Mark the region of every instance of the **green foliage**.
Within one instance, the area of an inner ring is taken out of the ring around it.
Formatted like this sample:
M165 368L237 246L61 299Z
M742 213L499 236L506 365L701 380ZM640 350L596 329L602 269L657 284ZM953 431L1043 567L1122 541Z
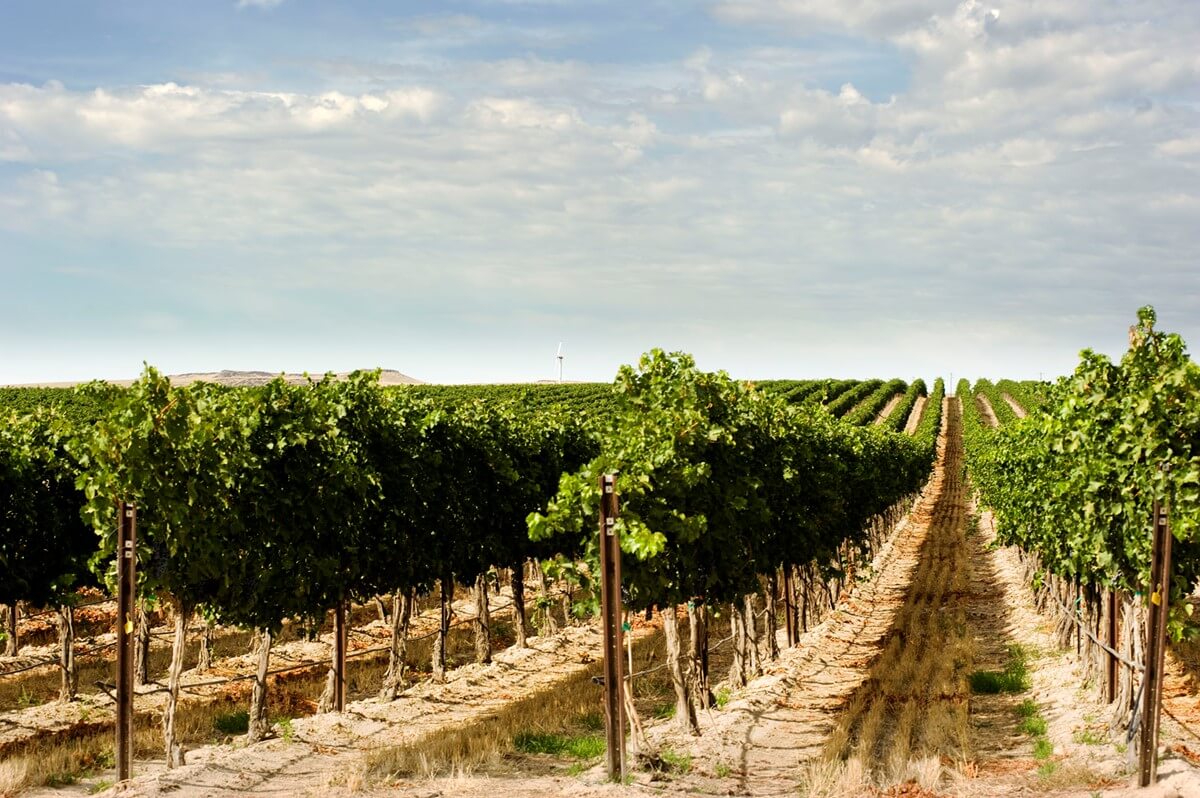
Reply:
M979 670L969 674L969 682L972 692L979 694L1019 693L1029 689L1030 683L1027 666L1027 656L1023 648L1018 645L1008 646L1009 661L1003 671L991 671Z
M244 734L248 731L249 717L248 711L240 710L219 714L214 717L213 724L215 730L223 734L234 736Z
M1035 715L1023 719L1018 726L1018 730L1027 735L1036 737L1045 735L1047 731L1047 723L1045 719L1039 715Z
M674 717L676 709L675 702L672 700L658 705L653 709L652 714L656 719L669 719Z
M1044 406L1048 394L1051 387L1050 383L1035 381L1016 381L1005 379L997 382L996 387L999 391L1011 396L1028 414Z
M625 605L636 610L697 600L716 605L757 589L758 575L772 572L779 564L831 563L841 542L864 543L866 520L917 489L927 475L932 459L917 441L877 428L858 428L836 421L816 405L791 405L720 373L699 372L690 356L654 351L642 357L637 367L623 366L615 382L616 408L597 424L600 453L580 470L563 476L546 512L529 514L530 535L538 541L560 536L582 543L590 561L594 562L600 474L616 473L621 510L617 526L623 552L622 574Z
M935 381L933 390L928 397L913 436L927 451L931 461L935 454L937 438L941 428L943 405L945 398L945 388L943 379L939 377Z
M1149 578L1152 504L1156 500L1168 503L1174 537L1171 633L1176 640L1183 634L1185 617L1182 599L1200 575L1200 390L1200 369L1188 356L1181 337L1154 330L1154 311L1144 307L1131 334L1132 346L1118 363L1087 349L1073 375L1060 379L1048 394L1046 403L1021 421L1011 420L994 432L981 423L973 402L964 401L964 429L972 478L986 504L994 509L1000 541L1038 553L1044 568L1069 580L1132 592L1142 592Z
M664 748L659 752L659 757L666 771L674 773L683 774L690 772L692 765L692 760L691 756L685 753L680 753L668 748Z
M84 425L92 423L105 415L111 403L124 389L103 383L93 383L79 388L36 388L0 387L0 419L10 414L18 416L33 415L43 411L49 411L72 425Z
M897 394L902 394L906 392L908 385L902 380L896 378L882 384L855 408L846 414L843 418L847 423L858 425L865 425L872 424L888 403Z
M919 398L928 394L927 386L923 379L918 379L909 385L901 401L894 410L893 413L885 423L895 432L903 432L914 407Z
M11 605L22 599L36 606L71 604L77 587L95 583L87 566L97 547L96 537L79 517L84 495L74 486L81 466L68 450L67 443L73 425L56 409L39 408L23 416L10 415L0 423L0 603Z
M848 390L844 391L826 404L826 408L830 414L836 417L844 417L860 403L879 390L884 385L882 380L875 379L861 382L856 384Z
M532 754L544 754L569 757L577 759L592 759L600 756L606 751L606 743L604 737L596 734L573 735L533 732L520 732L514 737L513 744L515 749L523 753Z

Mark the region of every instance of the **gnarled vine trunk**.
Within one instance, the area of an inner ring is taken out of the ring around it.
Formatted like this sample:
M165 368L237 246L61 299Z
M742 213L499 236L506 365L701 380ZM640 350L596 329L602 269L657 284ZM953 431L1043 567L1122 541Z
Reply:
M744 598L744 625L747 648L747 664L749 668L749 675L747 679L756 677L762 673L762 669L760 649L760 638L756 616L755 594L746 594Z
M336 708L336 697L339 680L344 680L344 661L339 663L337 655L340 640L344 640L346 632L344 619L346 615L341 611L335 611L333 615L333 641L331 649L331 663L323 690L318 700L318 713L326 713L332 711Z
M212 667L213 629L213 625L208 619L201 616L201 623L202 633L201 637L196 668L200 671L206 671Z
M446 675L446 646L450 620L450 603L452 596L453 585L451 576L447 575L440 580L440 614L438 631L432 649L432 658L431 667L433 679L437 682L444 682Z
M490 636L490 616L488 596L487 573L477 575L475 582L474 592L476 616L474 621L475 635L474 633L475 659L476 663L481 664L490 663L492 654Z
M414 600L412 590L395 592L393 600L392 625L388 667L384 677L379 696L381 700L394 701L405 684L404 675L407 640Z
M175 724L183 663L186 649L186 640L187 622L192 613L192 609L177 602L174 607L174 633L168 683L167 700L163 716L163 734L166 756L167 768L174 768L185 764L183 748L176 735Z
M380 622L387 625L388 619L386 605L382 596L375 596L374 601L376 605Z
M650 749L640 717L634 704L632 695L630 678L627 674L622 687L622 694L625 712L629 723L629 733L627 737L627 742L633 755L648 754Z
M677 608L672 605L660 609L663 625L666 648L666 661L676 697L675 718L681 730L696 735L700 733L694 706L689 695L688 685L685 679L682 664L682 654L677 616Z
M539 635L548 636L556 634L558 630L558 625L553 613L549 582L540 564L537 569L539 584L539 594L538 605L542 610L542 620Z
M15 603L5 608L6 639L5 644L5 651L4 655L7 657L13 657L17 656L19 648L18 627L19 616L20 612L19 607L19 603Z
M144 601L139 600L137 604L137 616L135 650L134 673L135 684L141 686L149 683L149 667L151 638L150 619Z
M511 570L511 584L513 604L513 618L515 637L515 646L519 649L527 648L527 622L525 606L524 581L524 562L515 565Z
M765 632L767 648L767 654L772 661L779 658L779 650L776 631L778 627L777 610L777 600L776 595L778 588L777 572L773 570L769 577L766 598Z
M247 737L248 742L253 743L265 738L269 730L267 712L267 683L272 635L269 629L260 629L258 637L257 663L254 683L252 689Z
M729 674L729 681L735 687L740 687L746 685L748 660L746 632L743 615L744 610L733 602L730 606L730 618L732 653L732 659Z
M711 708L712 696L709 681L708 640L708 618L707 607L703 605L697 606L695 602L689 601L687 605L690 638L688 672L692 683L693 695L701 709Z
M59 702L67 702L74 701L77 693L78 677L74 655L73 606L65 605L58 608L57 619L59 650L59 659L61 678Z

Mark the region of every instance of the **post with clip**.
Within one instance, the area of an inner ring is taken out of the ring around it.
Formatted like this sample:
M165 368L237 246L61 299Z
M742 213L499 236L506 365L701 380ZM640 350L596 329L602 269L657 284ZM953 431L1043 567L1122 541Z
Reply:
M618 514L616 487L616 475L609 473L600 476L601 496L599 518L599 538L601 581L601 608L604 655L604 698L606 729L608 779L614 782L621 782L625 776L624 707L622 698L623 678L621 608L620 544L615 525Z
M118 782L130 779L133 754L133 708L134 628L135 618L133 606L136 584L136 505L122 501L118 503L117 568L117 623L116 738L115 753Z

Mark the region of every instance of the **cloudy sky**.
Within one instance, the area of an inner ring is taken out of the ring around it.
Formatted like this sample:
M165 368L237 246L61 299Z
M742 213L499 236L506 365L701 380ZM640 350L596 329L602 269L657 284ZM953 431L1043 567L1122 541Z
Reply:
M0 37L0 382L133 376L144 359L172 372L229 368L318 371L380 365L435 381L525 380L553 376L555 345L566 341L567 377L603 379L652 346L692 351L703 365L748 377L979 375L1027 377L1068 371L1083 346L1119 352L1139 304L1155 304L1162 326L1200 342L1200 7L1194 0L730 0L387 2L44 0L5 6Z

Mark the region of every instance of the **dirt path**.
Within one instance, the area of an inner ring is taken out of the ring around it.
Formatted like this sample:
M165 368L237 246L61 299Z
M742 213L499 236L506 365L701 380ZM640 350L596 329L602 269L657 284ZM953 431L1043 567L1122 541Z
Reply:
M928 398L925 396L918 396L914 404L906 423L904 430L905 434L910 435L915 434L916 430L920 423Z
M910 516L871 566L877 578L856 586L829 617L803 637L800 646L783 651L779 660L769 666L767 674L742 691L705 726L703 738L670 741L673 746L686 746L695 763L690 774L671 783L670 790L746 795L794 794L806 781L805 763L819 758L837 727L842 710L867 681L872 664L886 644L898 613L904 605L909 586L946 488L945 436L939 443L939 464Z
M884 423L891 415L898 404L904 399L904 393L897 393L890 398L886 405L882 408L873 421L873 425L879 425Z
M747 795L872 796L1017 796L1035 793L1076 797L1126 794L1126 748L1104 725L1105 709L1086 686L1079 662L1055 645L1051 622L1038 614L1016 549L995 547L989 516L979 518L962 474L961 404L948 399L936 470L908 526L895 540L876 582L859 591L802 648L786 651L768 676L753 683L730 704L705 736L686 745L693 758L692 772L667 786L665 792ZM1178 757L1161 766L1177 787L1165 784L1155 795L1186 795L1196 776ZM1019 670L1022 662L1027 672L1001 691L972 690L972 681Z
M998 419L990 402L987 397L982 394L978 394L974 398L980 411L985 423L991 428L996 428L1000 427Z
M1027 415L1027 411L1010 394L1005 393L1001 395L1005 401L1010 407L1014 413L1019 418L1025 418Z

